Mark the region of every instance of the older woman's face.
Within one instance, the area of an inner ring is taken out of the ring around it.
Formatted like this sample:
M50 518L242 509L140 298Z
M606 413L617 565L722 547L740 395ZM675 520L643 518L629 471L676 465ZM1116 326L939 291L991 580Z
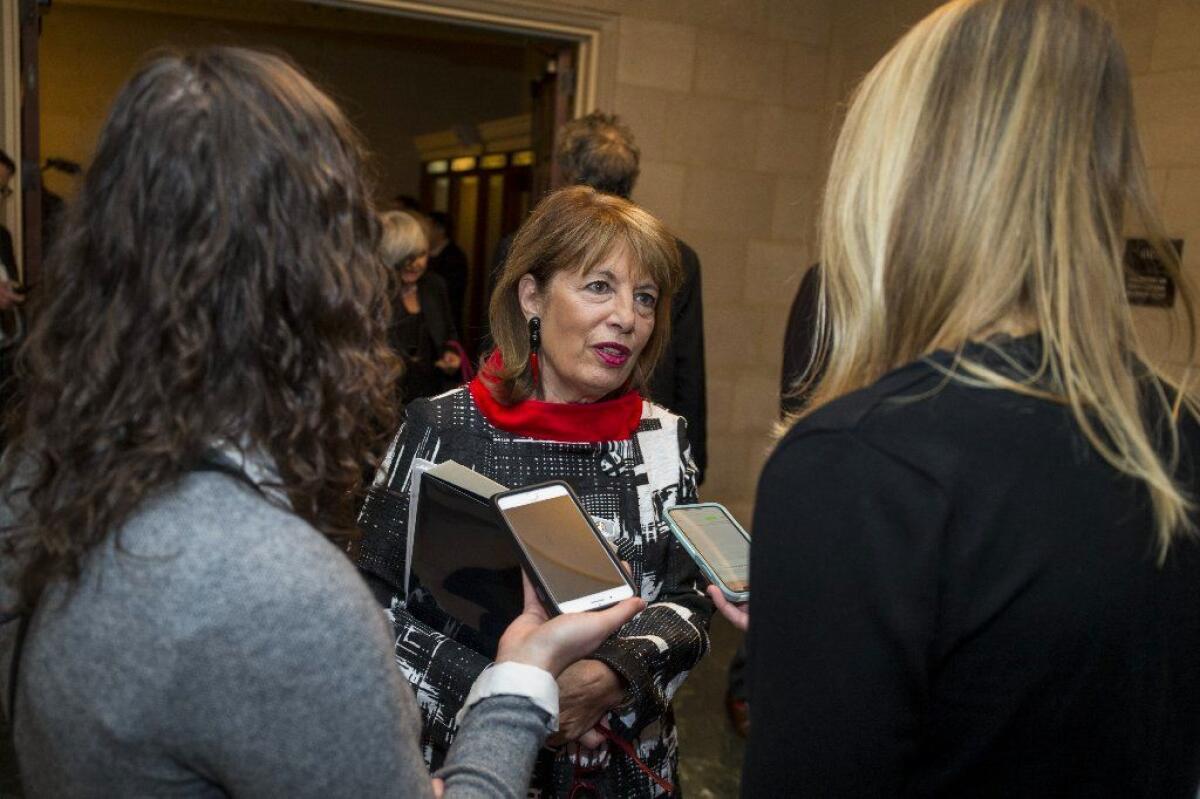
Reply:
M399 270L402 283L409 284L417 283L424 274L427 268L428 256L428 250L427 246L422 245L422 249L400 266Z
M618 389L627 382L654 328L659 289L640 269L636 269L627 252L622 248L612 253L587 273L560 271L540 290L532 276L526 275L519 287L521 303L527 319L535 314L541 318L541 348L539 356L542 397L549 402L593 402Z

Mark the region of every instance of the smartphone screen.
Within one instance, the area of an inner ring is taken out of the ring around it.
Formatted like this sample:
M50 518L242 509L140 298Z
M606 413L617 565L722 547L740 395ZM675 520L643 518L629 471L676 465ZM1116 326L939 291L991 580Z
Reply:
M731 591L742 592L749 590L750 539L720 506L701 506L697 507L675 507L667 511L672 521L710 567L718 579Z
M496 500L501 513L516 536L554 604L564 613L602 607L633 595L618 566L584 515L577 503L564 487L551 485L501 497Z

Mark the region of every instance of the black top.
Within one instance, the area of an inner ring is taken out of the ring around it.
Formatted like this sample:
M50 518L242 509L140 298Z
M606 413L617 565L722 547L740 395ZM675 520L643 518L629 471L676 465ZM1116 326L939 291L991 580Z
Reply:
M919 361L817 411L783 438L762 473L753 529L750 694L755 714L743 777L745 796L1087 796L1195 798L1200 775L1200 546L1195 538L1177 542L1160 568L1148 495L1143 485L1120 475L1088 446L1064 406L997 389L969 388ZM1190 421L1183 424L1181 481L1195 489L1200 430ZM1037 341L1025 338L1005 345L1009 352L1030 359ZM949 367L952 357L939 353L931 359Z
M402 401L406 402L419 397L436 395L462 382L458 374L446 375L433 366L433 362L441 358L449 341L457 341L457 334L449 304L445 282L438 275L427 272L418 281L418 296L420 311L416 314L408 313L399 294L393 301L393 321L389 336L391 345L405 361L405 372L401 379L400 388Z

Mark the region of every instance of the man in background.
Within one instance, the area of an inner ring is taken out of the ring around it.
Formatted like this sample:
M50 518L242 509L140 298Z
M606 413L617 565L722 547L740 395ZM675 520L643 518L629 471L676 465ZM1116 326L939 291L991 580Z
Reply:
M698 471L697 482L703 482L707 461L706 438L706 393L702 296L699 258L693 249L677 238L683 273L683 283L672 299L670 338L649 385L650 398L686 420L689 440ZM566 183L587 185L599 191L629 199L640 170L640 152L629 129L614 115L596 111L581 118L569 121L560 128L556 157ZM511 238L501 241L494 259L492 285L506 258Z
M463 313L468 277L468 263L466 254L450 236L453 229L451 218L444 212L435 211L427 214L430 222L429 239L428 271L440 275L446 284L453 318L458 329L465 329Z

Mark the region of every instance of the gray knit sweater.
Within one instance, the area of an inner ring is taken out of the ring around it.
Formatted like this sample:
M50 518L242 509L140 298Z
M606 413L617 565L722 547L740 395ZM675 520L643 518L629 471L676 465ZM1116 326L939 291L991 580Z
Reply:
M53 586L40 601L23 650L16 704L15 739L23 781L29 796L191 796L319 797L431 796L430 779L417 745L419 717L413 696L392 662L392 643L383 614L344 555L307 524L227 475L200 471L146 506L88 557L77 587ZM548 730L548 716L526 699L496 696L473 707L443 771L449 796L523 796L536 752ZM0 624L0 681L5 699L16 623ZM11 607L14 563L0 563L0 608Z

